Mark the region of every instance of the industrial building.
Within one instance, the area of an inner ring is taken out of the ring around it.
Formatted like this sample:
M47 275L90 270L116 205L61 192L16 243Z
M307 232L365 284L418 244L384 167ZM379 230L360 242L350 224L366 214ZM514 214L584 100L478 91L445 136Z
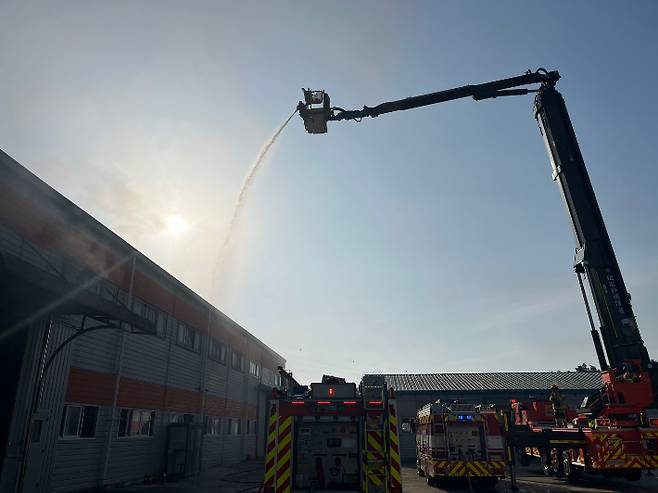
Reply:
M460 400L466 403L503 406L508 406L511 399L527 400L533 397L547 398L551 385L556 384L561 388L569 406L577 407L585 396L599 390L602 386L601 374L597 372L507 372L485 373L445 373L423 374L383 374L387 387L395 390L399 421L403 423L414 419L418 409L428 403L440 399L444 402ZM408 433L400 433L400 450L401 460L408 463L415 461L415 436ZM367 375L363 378L375 377L377 375Z
M286 360L0 150L0 358L2 399L0 429L0 491L14 491L18 484L24 492L71 491L140 481L149 476L187 476L202 468L264 455L266 406L279 377L278 369Z

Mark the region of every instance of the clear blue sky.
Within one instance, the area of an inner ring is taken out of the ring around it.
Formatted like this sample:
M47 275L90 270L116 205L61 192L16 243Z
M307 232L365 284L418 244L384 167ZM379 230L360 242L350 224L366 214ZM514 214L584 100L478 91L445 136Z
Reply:
M657 127L658 6L656 2L214 2L53 2L39 6L23 1L4 1L0 7L0 147L216 305L288 359L288 367L305 382L328 372L358 379L363 372L423 372L568 369L583 361L596 363L582 303L571 265L575 243L527 97L476 102L467 100L355 122L333 123L325 136L307 136L298 117L286 128L253 188L216 291L212 291L211 273L242 179L261 145L294 108L302 86L329 90L334 104L350 108L466 84L513 76L541 66L562 72L559 89L564 95L651 355L658 358L658 268Z

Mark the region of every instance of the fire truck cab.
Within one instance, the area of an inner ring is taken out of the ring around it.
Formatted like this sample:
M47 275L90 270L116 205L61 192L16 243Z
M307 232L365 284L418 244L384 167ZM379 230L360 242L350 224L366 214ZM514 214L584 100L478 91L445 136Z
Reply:
M492 486L505 475L505 453L503 435L500 418L495 409L484 409L479 405L456 403L442 403L438 401L424 405L417 413L416 426L416 448L418 474L425 477L429 485L433 486L457 478L467 478L481 486Z

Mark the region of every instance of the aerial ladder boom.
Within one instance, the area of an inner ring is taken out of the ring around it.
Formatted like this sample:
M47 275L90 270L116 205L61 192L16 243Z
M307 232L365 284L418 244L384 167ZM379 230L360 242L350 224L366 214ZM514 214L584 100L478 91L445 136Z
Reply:
M607 391L613 397L615 380L624 369L631 368L641 374L642 386L637 387L631 398L639 408L654 404L654 396L658 396L658 375L640 335L627 290L591 184L563 98L554 85L560 77L559 72L540 69L516 77L480 84L470 85L383 103L372 107L365 106L360 110L347 110L331 106L329 96L323 91L304 90L305 101L299 101L298 108L308 133L327 133L327 121L358 120L365 117L375 117L392 112L411 109L467 97L477 100L535 93L535 115L546 144L553 170L553 179L557 182L568 211L577 243L574 265L587 310L591 333ZM594 324L582 277L587 279L600 323L600 336ZM529 89L521 86L540 84L539 89Z
M575 268L580 280L581 275L585 274L590 286L601 327L601 332L608 359L607 363L595 327L591 327L599 361L602 369L619 367L627 361L637 360L646 368L651 366L649 355L640 335L627 290L606 228L597 201L563 98L553 87L545 87L537 95L535 101L535 114L545 141L553 169L553 179L557 182L570 217L577 244L575 259Z

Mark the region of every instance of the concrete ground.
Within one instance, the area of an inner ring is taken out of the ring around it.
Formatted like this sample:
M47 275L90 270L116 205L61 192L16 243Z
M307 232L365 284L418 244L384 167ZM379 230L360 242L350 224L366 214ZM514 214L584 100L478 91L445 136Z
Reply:
M552 478L544 477L538 466L517 467L517 484L521 493L559 493L563 492L594 493L658 493L658 476L644 476L639 482L631 482L621 479L612 479L593 476L587 476L574 485ZM469 492L468 483L455 484L448 489L427 486L425 479L418 476L415 467L403 467L402 473L403 493L422 493ZM487 490L493 493L511 492L509 478L499 482L494 489Z
M222 465L209 468L199 477L164 484L144 485L133 485L112 489L112 493L246 493L257 493L262 483L264 472L264 464L262 460L242 462L238 464Z
M112 493L257 493L261 484L263 475L263 461L253 461L238 464L210 467L203 476L178 482L155 485L136 485L114 489ZM658 493L658 476L644 476L639 482L629 482L622 479L611 479L594 476L586 476L575 485L544 476L538 466L517 467L517 484L521 493L560 493L564 492L587 493ZM468 483L454 484L448 489L427 486L425 479L418 476L415 467L402 467L403 493L426 493L469 492ZM494 489L489 490L490 493L501 493L511 491L509 478L499 482Z

